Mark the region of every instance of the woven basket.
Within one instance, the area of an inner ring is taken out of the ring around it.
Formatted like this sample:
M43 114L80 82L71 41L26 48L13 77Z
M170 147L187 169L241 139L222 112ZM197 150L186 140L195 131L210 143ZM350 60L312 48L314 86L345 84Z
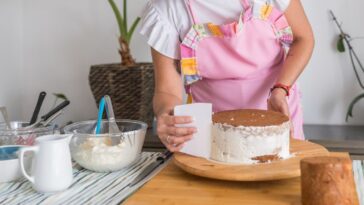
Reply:
M120 64L108 64L91 66L89 77L89 83L97 104L104 95L109 95L112 99L115 116L118 119L128 119L139 120L147 123L150 128L153 122L154 114L153 115L152 101L154 90L154 75L153 64L149 63L140 63L133 67L125 67Z

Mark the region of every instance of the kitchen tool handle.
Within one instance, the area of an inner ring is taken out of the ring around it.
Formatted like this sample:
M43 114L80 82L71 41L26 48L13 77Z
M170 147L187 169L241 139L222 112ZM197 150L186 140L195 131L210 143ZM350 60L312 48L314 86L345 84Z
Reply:
M63 113L63 110L60 110L60 111L50 117L45 121L41 122L41 124L45 127L47 126L58 117Z
M46 114L41 117L42 120L45 121L53 115L57 113L57 112L61 110L70 104L70 101L66 100L64 101L52 110Z
M30 182L34 184L35 182L34 176L32 176L28 175L25 169L24 162L24 154L29 151L31 151L35 153L39 150L38 146L32 146L30 147L21 148L19 154L19 159L20 163L21 171L25 178L29 180Z
M162 155L158 157L157 160L158 161L162 161L162 163L163 163L170 158L173 154L173 153L168 150L165 151L165 152L161 154Z
M40 93L38 98L36 106L34 110L30 121L29 124L30 125L34 124L37 120L40 109L46 96L46 91L45 93L44 91Z
M95 133L98 134L100 134L101 130L101 126L102 120L105 104L105 99L106 98L102 97L99 103L98 117L97 120L96 129Z
M115 117L112 104L111 98L107 95L104 96L106 105L106 111L108 116L108 120L111 121L115 121Z

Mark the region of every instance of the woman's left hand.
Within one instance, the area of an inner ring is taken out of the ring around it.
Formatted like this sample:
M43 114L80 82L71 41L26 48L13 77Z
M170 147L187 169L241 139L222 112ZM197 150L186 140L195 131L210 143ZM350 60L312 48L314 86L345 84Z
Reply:
M268 110L270 110L282 113L283 114L284 114L290 118L290 114L288 105L286 97L286 93L283 89L277 88L273 90L269 98L267 103L268 107ZM293 137L293 127L291 122L290 136Z

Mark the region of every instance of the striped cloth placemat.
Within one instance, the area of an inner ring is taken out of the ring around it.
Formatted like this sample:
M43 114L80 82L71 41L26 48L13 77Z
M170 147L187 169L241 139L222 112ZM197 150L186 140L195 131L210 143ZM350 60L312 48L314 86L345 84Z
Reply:
M107 173L97 173L89 171L78 166L74 166L74 181L70 188L63 192L52 194L40 194L33 190L30 182L24 179L11 183L4 183L0 184L0 204L13 205L31 204L48 205L73 205L96 204L101 205L105 204L109 205L118 204L125 199L147 181L154 174L163 167L154 171L149 177L133 187L128 187L128 185L143 169L151 163L154 162L159 155L157 152L143 152L139 160L130 167L117 172Z
M353 160L353 167L354 177L356 185L356 187L360 204L360 205L364 205L364 170L363 172L364 161L360 160Z

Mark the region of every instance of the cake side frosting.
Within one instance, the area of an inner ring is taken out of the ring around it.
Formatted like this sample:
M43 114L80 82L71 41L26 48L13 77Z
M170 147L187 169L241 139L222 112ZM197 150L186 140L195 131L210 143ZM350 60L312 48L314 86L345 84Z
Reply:
M212 128L211 159L222 162L231 163L235 163L250 164L277 159L284 159L290 156L289 150L290 128L290 123L287 117L282 114L270 111L256 110L237 110L235 111L226 111L216 114ZM228 121L234 121L234 123L226 123L227 119ZM274 118L275 122L268 122ZM240 122L238 124L236 118Z
M289 149L289 122L287 122L277 126L255 127L248 127L242 126L236 127L229 125L217 123L214 123L212 127L212 138L211 159L218 161L230 163L241 163L248 164L257 163L260 161L253 158L267 156L276 156L282 159L288 158L290 156Z

